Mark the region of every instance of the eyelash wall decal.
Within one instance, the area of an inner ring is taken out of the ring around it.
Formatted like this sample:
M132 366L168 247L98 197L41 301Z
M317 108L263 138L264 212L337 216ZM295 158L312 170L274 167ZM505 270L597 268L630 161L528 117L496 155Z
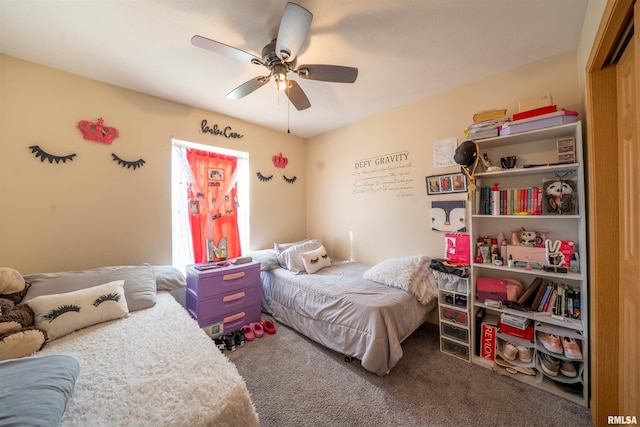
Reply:
M117 154L112 153L113 160L119 162L117 163L128 169L132 167L133 167L134 170L140 167L145 164L145 162L142 158L136 161L127 161L120 158L116 155Z
M257 172L256 174L258 178L261 182L267 182L273 179L273 175L269 176L268 177L263 175L261 172Z
M50 164L55 160L56 164L60 162L66 163L67 160L72 161L76 155L75 153L64 156L59 156L50 154L41 149L37 144L32 146L28 147L33 154L34 152L36 158L40 157L42 162L48 160Z
M283 176L284 181L290 184L294 184L297 179L297 176L295 176L291 178L289 178L284 175Z
M62 305L57 308L42 316L45 319L50 323L58 317L68 312L80 312L80 307L76 305L66 304L67 305Z
M113 301L117 302L120 300L121 296L116 292L111 292L113 293L106 294L96 298L92 304L95 307L97 307L102 303L106 301Z

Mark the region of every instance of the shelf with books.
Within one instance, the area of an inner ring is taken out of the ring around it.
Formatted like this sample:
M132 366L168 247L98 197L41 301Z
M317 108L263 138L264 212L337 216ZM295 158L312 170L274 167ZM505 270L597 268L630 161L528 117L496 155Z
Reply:
M475 313L479 309L489 315L506 314L532 320L535 331L562 333L578 339L585 358L577 364L577 376L571 380L543 373L538 361L540 352L537 345L529 343L535 350L535 361L531 365L538 373L534 382L531 375L512 375L517 379L588 407L589 372L588 367L589 334L588 267L586 260L586 214L581 122L576 122L559 126L477 141L481 153L489 158L492 164L499 164L502 158L516 158L516 168L476 173L476 189L471 198L472 202L469 228L474 252L471 267L471 302ZM478 299L476 283L478 277L521 281L525 300L518 299L507 305L505 300L501 305ZM559 141L571 140L575 142L575 162L559 164ZM483 321L482 317L473 316L471 320L472 340L476 338ZM498 335L497 346L506 341L521 344L518 337ZM482 357L473 357L471 362L495 369L495 363L489 366ZM487 211L487 205L491 206L490 194L487 198L487 189L497 195L497 203ZM549 250L552 244L564 249ZM579 314L573 309L575 304L579 304ZM567 385L581 386L568 390ZM513 255L509 267L508 256ZM486 246L491 248L488 257ZM500 240L508 242L503 246Z

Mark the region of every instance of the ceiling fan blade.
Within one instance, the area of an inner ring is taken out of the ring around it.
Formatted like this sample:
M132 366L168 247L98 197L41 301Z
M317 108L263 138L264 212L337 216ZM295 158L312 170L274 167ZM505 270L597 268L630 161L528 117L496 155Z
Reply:
M289 2L286 6L282 17L276 41L276 54L283 62L292 62L296 57L300 48L306 40L308 31L313 17L312 13L297 4Z
M194 35L191 40L191 43L195 46L238 60L259 65L265 65L262 59L249 53L236 48L198 35Z
M238 100L253 92L261 87L271 79L268 75L264 77L260 76L252 79L244 83L236 88L226 95L228 98Z
M356 81L358 74L358 69L353 67L331 65L313 64L311 65L303 65L298 68L297 73L301 78L321 81L345 83L353 83Z
M289 85L288 90L285 91L289 99L294 106L298 110L304 110L310 107L311 105L306 95L302 89L295 80L288 80Z

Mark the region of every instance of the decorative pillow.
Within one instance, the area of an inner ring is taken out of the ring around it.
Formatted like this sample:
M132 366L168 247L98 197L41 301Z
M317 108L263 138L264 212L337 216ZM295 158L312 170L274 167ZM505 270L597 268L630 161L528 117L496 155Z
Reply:
M305 269L308 274L312 274L318 271L323 268L327 267L331 265L331 260L324 246L320 246L318 249L307 252L302 253L301 255Z
M279 263L294 274L298 274L306 271L302 257L302 253L311 251L320 248L323 244L314 239L297 245L292 246L287 249L278 256Z
M249 253L244 256L249 256L255 261L260 262L261 266L261 271L268 271L279 266L279 264L275 250L271 249L266 249Z
M157 291L168 291L170 292L185 287L186 283L184 275L176 267L166 265L168 266L152 266L155 277ZM126 294L126 286L125 288L125 296Z
M291 247L304 243L310 240L312 240L308 238L305 239L297 242L285 243L274 243L274 248L278 261L279 265L283 268L287 268L285 264L285 263L280 260L280 256L283 252Z
M124 279L112 282L72 292L37 297L26 302L34 312L35 326L46 331L48 335L48 342L68 334L76 330L99 323L128 316L129 312L124 292Z
M0 378L2 378L2 387L0 387L0 407L2 411L0 418L0 426L59 426L68 402L71 398L72 394L80 369L79 361L75 355L69 354L54 354L48 356L14 359L0 362Z
M117 280L125 280L124 288L128 310L132 312L153 306L156 302L156 282L153 268L149 264L122 266L112 266L86 270L54 273L47 273L33 274L25 276L25 281L32 284L22 301L26 301L39 296L65 293L103 284Z

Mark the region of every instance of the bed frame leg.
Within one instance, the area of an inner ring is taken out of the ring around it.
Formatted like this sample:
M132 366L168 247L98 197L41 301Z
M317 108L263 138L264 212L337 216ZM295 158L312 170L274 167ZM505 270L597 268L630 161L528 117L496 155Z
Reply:
M346 355L345 355L344 359L346 363L351 363L353 361L353 357Z

